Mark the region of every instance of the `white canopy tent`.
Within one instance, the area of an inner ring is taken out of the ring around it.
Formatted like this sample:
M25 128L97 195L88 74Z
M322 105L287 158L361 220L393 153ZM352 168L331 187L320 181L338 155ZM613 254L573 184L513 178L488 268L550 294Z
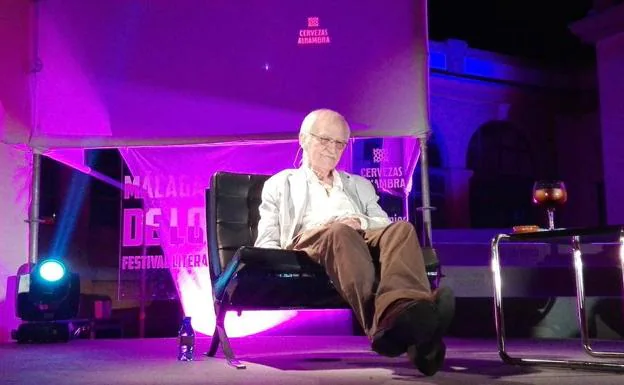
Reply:
M10 239L29 239L28 261L37 260L39 154L46 155L83 170L81 150L99 148L134 148L184 146L296 139L301 118L312 109L326 107L341 111L350 122L353 137L419 137L422 167L423 207L429 207L426 161L426 139L429 131L428 114L428 53L426 0L362 0L357 2L265 0L261 1L143 0L115 0L95 3L79 0L7 1L0 2L0 103L0 138L4 162L14 162L1 182L13 192L2 196L22 200L13 207L30 219L27 228L17 214L2 219L4 228L11 228ZM15 273L16 263L26 263L26 246L8 249L3 245L0 261L2 286L6 276ZM423 241L429 247L431 240L429 210L423 210L427 232ZM29 186L31 193L30 213L26 216L23 192ZM15 153L34 154L32 164ZM33 179L23 178L25 167Z

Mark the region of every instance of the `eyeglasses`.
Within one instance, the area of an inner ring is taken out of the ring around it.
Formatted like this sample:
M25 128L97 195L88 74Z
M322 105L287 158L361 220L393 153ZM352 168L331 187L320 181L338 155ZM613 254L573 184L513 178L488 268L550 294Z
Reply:
M321 145L325 146L329 146L330 144L334 144L338 150L342 150L346 147L347 143L347 142L337 140L323 136L320 136L310 132L309 134L315 138L319 141Z

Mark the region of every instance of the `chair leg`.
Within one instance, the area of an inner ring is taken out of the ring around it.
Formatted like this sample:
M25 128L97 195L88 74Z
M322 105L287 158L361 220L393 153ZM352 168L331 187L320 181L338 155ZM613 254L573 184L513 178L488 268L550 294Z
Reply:
M227 303L227 298L219 304L215 304L216 316L216 323L215 334L213 334L213 342L211 342L211 352L214 344L215 351L220 341L222 349L228 363L230 365L238 369L245 369L246 366L237 360L231 347L229 339L226 332L224 322L227 311L227 305L223 305ZM218 339L214 343L214 338Z
M226 333L224 326L223 325L217 325L218 334L220 339L221 339L222 349L227 360L228 364L238 369L246 369L246 366L236 359L236 358L230 344L229 339Z
M205 356L214 357L218 349L218 348L220 341L220 336L218 332L218 329L215 325L214 333L213 331L211 342L209 349Z

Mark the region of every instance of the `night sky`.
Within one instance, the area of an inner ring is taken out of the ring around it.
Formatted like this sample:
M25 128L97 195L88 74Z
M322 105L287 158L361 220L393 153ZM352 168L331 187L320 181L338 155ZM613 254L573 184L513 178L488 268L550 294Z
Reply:
M549 66L583 67L592 62L594 55L593 46L581 42L569 29L569 23L584 18L592 8L592 0L429 0L429 22L430 40L441 41L451 38L467 41L470 47L532 59Z

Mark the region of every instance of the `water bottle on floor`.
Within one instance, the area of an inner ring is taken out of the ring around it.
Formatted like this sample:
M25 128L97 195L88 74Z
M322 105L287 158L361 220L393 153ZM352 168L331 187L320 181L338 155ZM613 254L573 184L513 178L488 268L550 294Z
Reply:
M193 357L195 342L195 334L191 324L191 317L184 317L182 322L178 334L179 344L179 348L178 361L192 361Z

